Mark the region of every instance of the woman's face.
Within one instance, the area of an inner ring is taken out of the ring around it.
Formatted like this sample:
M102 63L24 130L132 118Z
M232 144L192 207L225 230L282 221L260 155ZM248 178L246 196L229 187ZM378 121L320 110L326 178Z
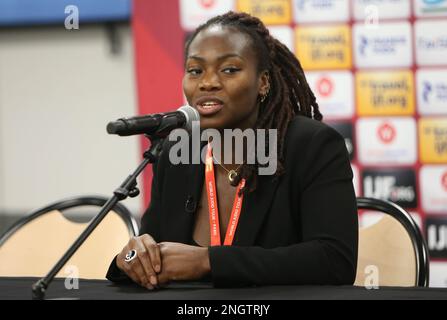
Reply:
M183 82L183 90L189 104L199 111L201 119L201 128L232 129L237 128L244 129L254 127L258 114L257 97L267 92L268 80L266 72L258 74L257 69L257 61L249 36L232 28L216 25L201 31L191 43L187 54Z

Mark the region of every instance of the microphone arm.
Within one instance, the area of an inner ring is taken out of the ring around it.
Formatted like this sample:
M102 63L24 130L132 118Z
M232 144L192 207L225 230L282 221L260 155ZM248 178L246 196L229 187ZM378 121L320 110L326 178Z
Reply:
M93 231L100 223L108 213L118 202L124 200L129 196L134 197L138 196L140 191L137 187L137 178L149 163L153 163L156 162L160 155L162 150L162 144L164 140L160 138L152 138L148 135L145 136L151 140L151 146L143 154L143 160L134 172L126 178L119 188L114 191L114 195L106 202L98 214L95 216L87 227L66 252L47 274L44 278L42 278L32 285L32 298L35 300L41 300L45 298L45 294L48 287L56 275L79 248Z

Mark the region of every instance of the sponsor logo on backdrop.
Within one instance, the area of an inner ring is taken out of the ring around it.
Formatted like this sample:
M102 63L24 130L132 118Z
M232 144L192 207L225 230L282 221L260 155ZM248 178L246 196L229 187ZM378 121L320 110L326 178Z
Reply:
M360 162L365 165L377 165L384 164L389 165L398 164L413 165L416 160L416 130L415 119L408 117L397 117L393 118L359 118L356 129L358 142L357 147Z
M447 16L447 0L413 0L415 9L416 16L420 17L431 16Z
M417 208L416 185L415 171L411 169L401 169L397 168L395 169L379 169L375 170L371 169L363 171L363 193L365 197L370 197L392 201L406 208Z
M439 114L447 114L447 69L442 69L440 70L420 70L417 72L418 102L419 112L424 115Z
M415 108L414 102L413 75L411 71L400 71L396 72L358 72L356 76L356 98L359 115L413 115Z
M201 5L203 7L207 9L211 8L212 7L216 4L216 1L214 0L199 0L199 2Z
M419 121L419 134L420 156L422 163L447 163L447 118L421 118Z
M290 1L278 0L238 0L237 5L238 11L246 12L258 17L266 24L288 24L292 22L291 16L291 12Z
M341 118L352 118L354 111L353 94L353 77L351 72L347 71L336 71L332 72L307 72L306 77L311 88L316 96L320 108L326 119Z
M351 122L330 122L326 123L328 124L341 134L345 140L345 144L349 154L350 160L353 160L355 153L353 138L353 127Z
M346 69L351 67L351 60L350 31L348 26L344 25L338 26L303 27L296 27L296 52L304 69L312 70L325 69Z
M356 20L363 20L367 18L371 8L375 8L378 14L379 19L384 19L407 18L410 16L411 8L409 0L355 0L353 2L354 16Z
M343 22L348 21L349 17L349 1L341 0L293 0L294 18L296 23L333 22Z
M371 28L359 23L355 24L353 33L354 37L355 59L357 66L362 68L377 67L410 67L412 63L411 25L407 22L401 22L397 23L381 23L378 28Z
M318 94L323 97L326 98L330 96L331 96L332 92L333 92L334 84L332 80L330 78L326 77L322 77L317 83L316 85Z
M421 86L423 91L422 95L423 101L422 99L423 103L430 103L430 101L434 99L438 99L444 102L446 102L447 98L447 85L444 83L436 83L429 80L424 80L426 81L423 81Z
M447 170L442 176L441 181L441 185L447 193Z
M416 45L416 56L418 65L424 66L441 65L447 65L447 21L418 21L415 23Z
M424 165L420 172L420 182L421 186L420 190L421 194L422 206L424 210L429 213L434 213L447 214L447 167L446 165L434 165L430 166Z
M435 258L447 258L447 217L428 217L426 220L426 236L430 257Z
M378 127L377 131L377 135L380 141L384 144L388 144L392 143L395 139L396 135L396 131L395 127L391 124L387 123L383 123Z
M235 10L235 0L180 0L180 20L182 28L189 31L193 30L206 21L214 16L219 15L231 10Z

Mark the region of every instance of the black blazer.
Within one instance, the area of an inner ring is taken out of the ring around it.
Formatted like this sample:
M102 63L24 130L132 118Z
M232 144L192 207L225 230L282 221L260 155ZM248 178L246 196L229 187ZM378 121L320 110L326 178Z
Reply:
M290 122L286 136L284 174L278 179L268 176L259 176L257 190L245 195L238 226L232 246L217 246L209 248L212 282L217 286L267 285L282 284L352 284L355 280L357 260L358 228L356 200L352 182L352 172L344 140L335 130L320 122L299 115ZM196 205L200 199L204 180L204 165L174 165L170 163L166 149L154 167L151 202L142 219L140 234L148 233L158 242L168 241L191 244L195 217ZM124 279L113 261L107 276L112 282Z

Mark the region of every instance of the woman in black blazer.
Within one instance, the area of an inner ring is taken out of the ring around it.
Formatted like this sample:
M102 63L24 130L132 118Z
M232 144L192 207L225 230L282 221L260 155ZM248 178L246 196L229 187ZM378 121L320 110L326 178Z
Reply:
M129 242L113 261L106 277L115 282L132 280L150 290L173 280L186 280L209 279L217 286L269 285L282 284L353 284L356 273L358 232L356 200L352 184L352 172L343 138L335 131L321 122L322 117L298 60L285 46L271 36L260 20L244 13L229 13L212 19L197 29L185 47L185 74L183 82L184 92L189 104L200 112L200 129L277 129L277 151L278 167L274 175L259 175L260 164L244 164L216 162L205 170L205 164L172 164L168 155L173 143L166 142L161 157L155 165L150 206L143 216L140 235ZM241 207L239 214L232 215L236 201L240 201ZM206 180L210 171L214 171L215 179ZM218 208L218 217L214 216L214 208ZM224 153L233 151L222 148Z

